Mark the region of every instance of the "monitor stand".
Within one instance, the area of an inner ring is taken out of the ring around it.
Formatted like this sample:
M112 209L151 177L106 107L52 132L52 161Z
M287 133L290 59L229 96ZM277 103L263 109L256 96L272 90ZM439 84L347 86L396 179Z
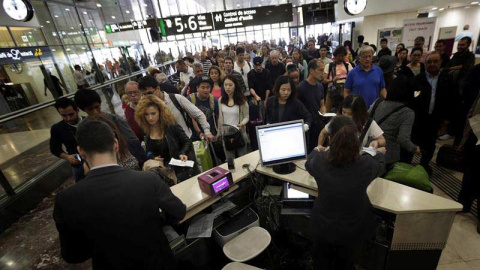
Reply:
M290 162L288 163L286 163L277 165L273 165L272 167L274 172L278 174L288 174L292 173L296 170L296 166L294 163Z

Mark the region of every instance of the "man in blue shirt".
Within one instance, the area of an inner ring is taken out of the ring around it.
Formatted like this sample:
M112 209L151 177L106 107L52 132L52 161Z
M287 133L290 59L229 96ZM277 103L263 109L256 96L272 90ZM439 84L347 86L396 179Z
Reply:
M370 46L364 46L359 49L359 65L349 72L344 88L344 97L348 96L351 93L361 95L364 99L368 108L379 96L386 97L386 91L384 78L382 70L378 67L372 64L372 59L374 52L373 48Z

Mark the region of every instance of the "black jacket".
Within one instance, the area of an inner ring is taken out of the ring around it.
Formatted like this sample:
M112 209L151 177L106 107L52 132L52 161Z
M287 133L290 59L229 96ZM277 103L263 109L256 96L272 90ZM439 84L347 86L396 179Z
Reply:
M367 194L367 188L374 179L385 172L385 156L379 152L374 158L367 154L358 157L356 161L351 167L347 168L340 166L334 166L327 161L327 152L323 151L321 152L313 150L309 155L305 165L306 170L314 177L318 187L318 195L311 213L310 231L314 241L326 242L339 245L349 245L372 237L374 232L374 219L373 208Z
M186 207L170 190L162 180L154 172L141 172L130 170L126 170L118 166L112 166L92 170L81 182L57 194L55 204L53 216L60 236L61 254L65 261L69 263L81 263L92 257L93 269L135 270L140 269L175 269L174 258L162 228L166 224L175 224L185 217Z
M454 109L455 104L454 101L459 99L455 90L451 76L447 73L441 72L438 79L435 97L435 102L433 111L429 118L429 110L432 92L431 86L427 79L426 74L420 74L414 77L416 84L417 91L421 91L419 95L412 100L412 108L415 113L415 123L422 123L426 121L430 121L433 117L434 120L439 122L446 117L448 113L452 113L449 109Z
M305 123L311 126L312 119L312 115L308 111L301 101L297 99L287 100L283 114L279 120L278 112L279 108L279 104L277 96L272 96L267 99L267 108L265 118L267 123L271 124L276 123L303 119Z
M192 142L187 136L180 125L169 125L165 132L165 137L168 143L169 153L171 158L179 159L179 155L184 155L188 156L188 160L194 161L196 163L191 171L188 167L181 167L175 166L173 167L176 173L178 180L181 181L199 173L200 173L196 160L196 157ZM148 140L147 136L145 140ZM167 164L170 161L166 161Z
M77 143L75 138L76 128L68 124L62 120L52 126L50 131L51 135L50 140L50 150L52 154L58 157L65 152L62 148L62 144L64 145L69 155L77 153Z

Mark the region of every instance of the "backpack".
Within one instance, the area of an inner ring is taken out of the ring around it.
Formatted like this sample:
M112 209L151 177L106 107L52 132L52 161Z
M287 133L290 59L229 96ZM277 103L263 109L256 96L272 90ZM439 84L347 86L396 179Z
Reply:
M209 94L209 100L210 108L213 114L214 115L215 115L214 104L215 106L214 101L214 96L211 94ZM191 101L195 106L196 104L196 95L197 94L193 93L189 95Z
M334 61L329 64L329 71L328 75L329 77L331 73L332 75L332 79L333 77L333 73L336 67L336 62ZM344 65L347 72L347 76L349 72L348 65L346 62L343 62Z
M170 98L175 107L177 108L183 117L188 128L193 131L194 130L193 125L192 119L191 118L188 114L183 108L180 104L175 96L175 94L168 93L168 95Z

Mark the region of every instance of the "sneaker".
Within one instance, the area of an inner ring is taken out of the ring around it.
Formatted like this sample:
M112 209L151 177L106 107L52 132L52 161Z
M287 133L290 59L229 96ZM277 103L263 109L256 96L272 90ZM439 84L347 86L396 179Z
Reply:
M452 136L447 133L441 136L437 138L442 141L449 140L454 138L454 136Z

